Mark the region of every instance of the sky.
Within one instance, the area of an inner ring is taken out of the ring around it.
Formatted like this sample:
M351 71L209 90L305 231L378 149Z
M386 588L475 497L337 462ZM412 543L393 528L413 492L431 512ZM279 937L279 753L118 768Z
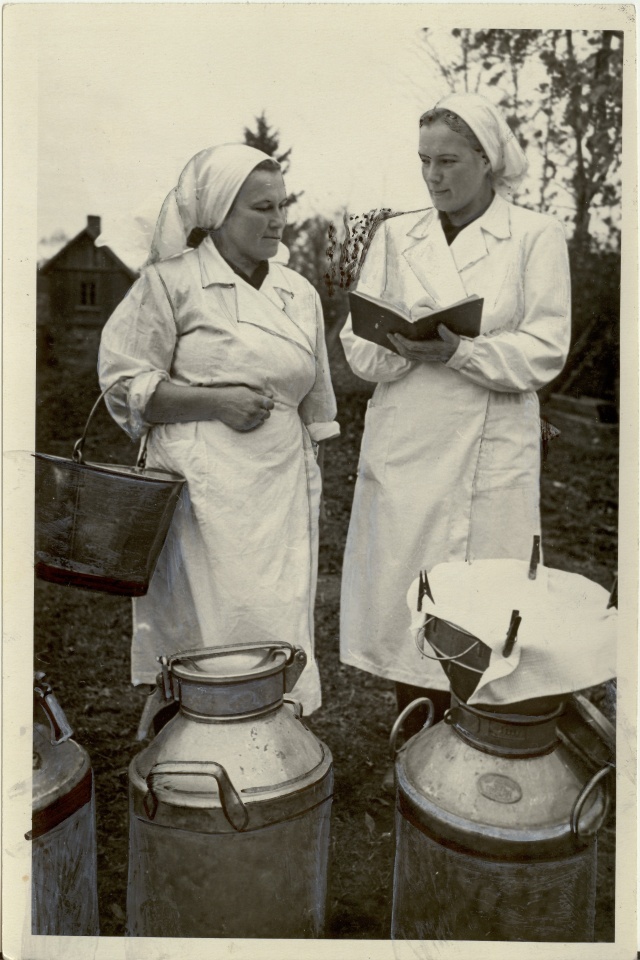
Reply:
M319 212L329 216L344 205L359 213L380 205L409 210L429 204L417 159L418 116L448 90L421 49L420 31L429 19L424 6L235 5L115 5L53 4L39 8L38 239L60 232L72 237L85 226L87 213L101 216L105 230L114 229L141 207L155 213L187 160L200 149L218 143L242 140L243 131L264 108L269 122L280 131L282 147L293 148L287 189L305 192L295 211L298 218Z
M163 201L190 156L215 143L242 141L244 126L255 127L255 117L264 110L271 125L280 132L281 148L292 148L287 190L304 193L290 215L297 220L320 213L332 219L341 208L357 214L382 205L397 210L414 210L430 204L417 156L418 117L450 89L425 50L423 28L435 31L436 47L444 57L458 48L450 33L452 26L505 26L491 5L378 4L360 3L204 3L50 3L33 5L38 71L37 239L63 238L39 246L38 258L52 256L64 241L84 228L88 214L101 216L104 238L124 260L136 269L145 260L146 248L130 246L135 216L141 213L152 227ZM518 7L531 21L513 26L541 27L540 14ZM536 199L536 163L531 150L530 184ZM540 65L530 64L530 83L540 81Z

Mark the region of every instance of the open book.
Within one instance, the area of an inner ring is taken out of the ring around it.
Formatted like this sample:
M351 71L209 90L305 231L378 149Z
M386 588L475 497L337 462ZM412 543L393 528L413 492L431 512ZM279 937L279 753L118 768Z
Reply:
M356 335L398 353L387 337L388 333L400 334L410 340L426 340L438 338L437 326L442 323L459 336L472 338L479 335L483 304L483 299L475 295L430 313L414 321L401 309L385 301L361 292L349 292L349 297L353 330Z

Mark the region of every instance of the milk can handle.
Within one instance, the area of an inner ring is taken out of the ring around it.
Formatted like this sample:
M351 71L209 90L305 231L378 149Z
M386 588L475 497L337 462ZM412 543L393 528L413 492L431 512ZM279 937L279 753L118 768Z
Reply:
M84 463L83 456L83 449L89 426L95 412L106 394L122 380L131 378L125 376L121 376L106 388L100 395L92 407L87 419L82 436L78 439L74 445L72 456L73 461L80 464ZM144 437L140 448L136 462L136 467L140 469L144 469L146 462L146 450L149 433L147 432Z
M392 728L389 739L389 746L391 759L395 759L397 753L396 744L398 734L407 717L419 706L424 704L428 704L428 716L422 729L427 729L433 725L435 712L433 703L428 697L420 697L413 701L407 706L403 710L396 719Z
M243 830L248 822L249 814L244 804L232 783L224 767L217 762L209 761L172 761L155 763L146 778L148 792L144 798L144 808L150 820L154 819L158 804L158 799L154 791L154 782L157 777L163 775L177 776L198 774L214 778L218 786L222 810L229 823L238 831Z
M592 776L583 788L577 798L574 804L571 815L571 829L573 834L580 839L586 839L596 834L604 822L608 814L610 805L610 793L608 788L605 784L604 791L603 810L595 825L588 830L581 830L579 820L585 803L588 797L596 786L613 770L613 767L605 766Z

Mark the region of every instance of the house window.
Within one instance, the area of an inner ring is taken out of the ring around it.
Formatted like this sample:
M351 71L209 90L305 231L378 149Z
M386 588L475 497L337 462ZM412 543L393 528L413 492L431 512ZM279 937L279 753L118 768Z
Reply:
M81 306L96 306L97 302L96 287L96 283L84 281L80 285L80 298L79 302Z

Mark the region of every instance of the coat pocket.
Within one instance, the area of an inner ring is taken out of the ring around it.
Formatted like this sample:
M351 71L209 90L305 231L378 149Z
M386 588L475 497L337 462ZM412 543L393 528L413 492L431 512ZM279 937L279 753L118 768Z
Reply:
M538 400L535 394L505 394L491 394L481 442L475 480L475 490L479 492L494 491L499 488L509 488L519 486L531 486L538 489L540 464L540 428Z
M389 448L393 435L395 423L396 407L377 406L369 401L365 418L365 425L360 454L358 473L361 477L382 483L384 479Z

